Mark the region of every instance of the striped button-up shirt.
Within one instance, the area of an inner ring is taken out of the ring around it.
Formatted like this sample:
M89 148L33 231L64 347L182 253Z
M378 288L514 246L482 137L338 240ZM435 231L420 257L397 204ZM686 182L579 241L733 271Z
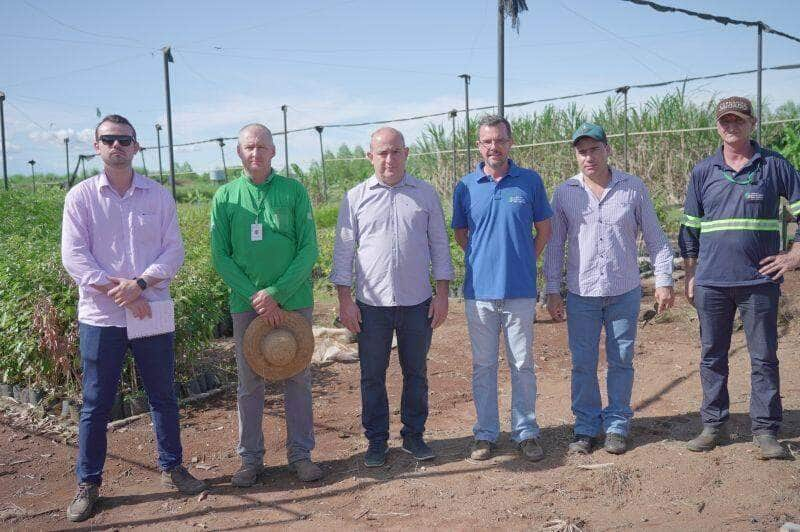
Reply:
M168 191L153 180L135 173L130 187L121 198L112 188L105 174L101 173L78 184L66 196L63 215L61 248L63 265L79 287L78 319L90 325L126 327L125 309L116 305L112 298L90 286L111 284L109 277L132 278L145 275L163 280L148 287L141 296L150 301L169 299L169 280L175 276L184 259L184 250L177 219L175 202Z
M449 251L449 242L439 197L431 185L407 174L396 186L386 186L375 175L349 190L342 200L338 215L331 281L336 285L351 286L355 268L356 296L359 301L374 306L413 306L431 297L431 272L435 280L453 280L454 272Z
M598 199L585 183L582 173L574 176L558 187L553 196L552 235L545 253L544 269L547 293L559 293L561 283L566 245L566 269L567 289L571 292L587 297L616 296L640 286L640 275L637 257L637 238L640 230L654 266L656 287L672 286L673 256L671 247L660 225L646 187L640 178L612 168L612 178L602 197Z

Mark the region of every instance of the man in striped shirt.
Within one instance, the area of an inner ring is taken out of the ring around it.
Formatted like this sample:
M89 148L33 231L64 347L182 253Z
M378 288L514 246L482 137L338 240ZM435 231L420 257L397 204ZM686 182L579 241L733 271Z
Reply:
M564 321L564 302L560 293L566 246L566 278L567 284L566 317L572 362L572 411L575 416L574 439L569 448L570 452L588 454L592 449L600 432L605 433L605 451L620 455L626 451L632 411L630 404L634 373L632 361L641 295L637 250L637 237L641 231L655 270L655 295L659 313L671 307L674 301L672 273L672 250L658 220L646 187L641 179L610 167L607 162L611 152L604 129L597 125L585 122L574 134L572 139L580 172L557 188L553 196L552 236L545 253L544 272L546 280L547 308L554 321ZM608 406L602 408L597 372L600 336L603 326L606 331L607 386Z
M800 266L800 229L795 233L794 244L788 253L781 253L779 212L781 196L788 200L791 213L800 219L800 174L779 154L763 148L749 138L756 124L750 101L739 96L720 100L716 110L717 130L724 144L717 152L694 167L689 181L679 242L686 269L685 290L687 298L697 309L700 326L701 344L700 376L703 389L703 400L700 412L703 425L702 433L687 444L691 451L709 451L726 438L725 426L729 416L729 397L727 387L728 357L734 317L737 307L742 318L751 362L751 393L750 406L751 428L762 459L788 458L788 454L776 439L782 418L777 351L777 314L781 280L784 273Z

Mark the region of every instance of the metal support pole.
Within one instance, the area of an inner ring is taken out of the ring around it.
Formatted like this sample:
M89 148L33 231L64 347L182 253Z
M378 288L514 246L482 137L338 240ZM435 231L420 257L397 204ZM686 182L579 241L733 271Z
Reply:
M759 21L758 26L757 53L757 105L756 116L757 120L756 133L756 138L757 142L761 143L762 106L762 85L763 53L763 23Z
M224 152L224 148L225 144L223 138L216 139L217 140L219 144L221 152L223 168L225 177L225 181L227 182L228 178L227 170Z
M470 172L472 168L471 165L471 134L469 112L469 87L471 76L468 74L461 74L459 77L464 79L465 95L465 118L466 140L466 147L467 167L466 171Z
M0 91L0 143L2 146L2 161L3 171L4 189L8 190L9 188L7 170L6 137L5 134L4 111L5 92Z
M82 171L83 180L86 180L87 176L86 173L85 162L86 158L82 155L80 157L81 161Z
M140 150L140 154L142 162L143 169L144 175L149 177L144 156L144 154L145 148L141 147Z
M325 170L325 164L324 155L322 134L324 127L322 126L316 126L315 128L319 135L320 151L321 159L322 181L322 196L323 202L327 202L327 186Z
M457 112L454 108L449 114L452 122L452 156L453 178L453 183L458 179L457 168L457 154L456 131L456 122Z
M627 86L617 88L616 93L623 93L623 111L624 116L623 129L624 133L623 140L624 162L624 168L626 173L629 172L629 151L628 144L629 140L628 129L628 92L631 87Z
M27 162L31 167L31 173L34 195L36 191L35 176L34 165L36 164L35 160L31 160Z
M287 114L288 106L284 104L280 107L283 113L284 134L285 162L285 173L288 178L290 175L289 169L288 146L288 139L287 118Z
M66 156L66 181L67 188L69 188L70 176L69 152L69 138L65 136L64 140Z
M157 134L157 138L158 160L159 168L160 182L163 186L164 182L164 178L162 164L161 146L160 137L160 132L162 127L158 122L155 126Z
M498 40L497 44L498 48L497 52L498 56L497 60L498 74L498 96L497 113L500 117L504 117L504 28L505 20L504 5L502 1L498 1L497 36Z
M165 93L166 99L167 129L169 152L169 170L171 189L173 198L176 198L175 172L173 142L173 133L171 107L171 101L169 77L169 63L174 61L171 52L170 47L164 47L162 50L163 54L164 68Z

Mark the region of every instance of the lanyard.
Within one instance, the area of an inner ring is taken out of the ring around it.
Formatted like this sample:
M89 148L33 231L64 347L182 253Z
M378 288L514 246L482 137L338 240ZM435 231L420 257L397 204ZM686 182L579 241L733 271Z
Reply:
M258 223L258 218L261 213L267 198L268 190L264 190L264 194L260 201L257 202L251 190L251 199L253 203L256 207L255 219L254 223ZM256 191L256 195L260 194L260 190L257 186L253 185Z

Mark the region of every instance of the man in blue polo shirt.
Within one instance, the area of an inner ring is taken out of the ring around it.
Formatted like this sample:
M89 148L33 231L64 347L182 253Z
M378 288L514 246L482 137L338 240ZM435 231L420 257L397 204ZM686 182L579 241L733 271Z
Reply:
M532 349L536 299L537 260L551 234L550 219L552 213L541 177L534 171L518 167L507 157L513 142L510 122L501 117L487 116L479 122L477 145L483 159L474 172L462 177L454 193L452 225L456 240L465 253L466 273L464 283L465 308L473 356L473 397L477 415L470 455L473 460L485 460L489 458L500 433L497 390L499 335L503 330L512 386L511 436L525 458L532 461L542 460L544 453L538 442L539 430L535 415L536 383Z
M685 262L685 294L697 309L700 324L701 346L700 374L703 391L701 418L704 427L701 434L686 445L691 451L709 451L726 438L726 423L729 417L728 358L733 322L737 307L742 318L751 362L751 393L750 406L751 428L762 459L788 458L788 454L776 439L782 418L777 351L777 311L783 274L800 266L800 225L789 253L781 253L779 212L781 196L788 200L791 214L800 216L800 174L780 154L763 148L749 138L756 124L750 101L740 97L730 97L720 101L716 109L717 130L724 143L717 153L694 166L688 187L679 242Z

